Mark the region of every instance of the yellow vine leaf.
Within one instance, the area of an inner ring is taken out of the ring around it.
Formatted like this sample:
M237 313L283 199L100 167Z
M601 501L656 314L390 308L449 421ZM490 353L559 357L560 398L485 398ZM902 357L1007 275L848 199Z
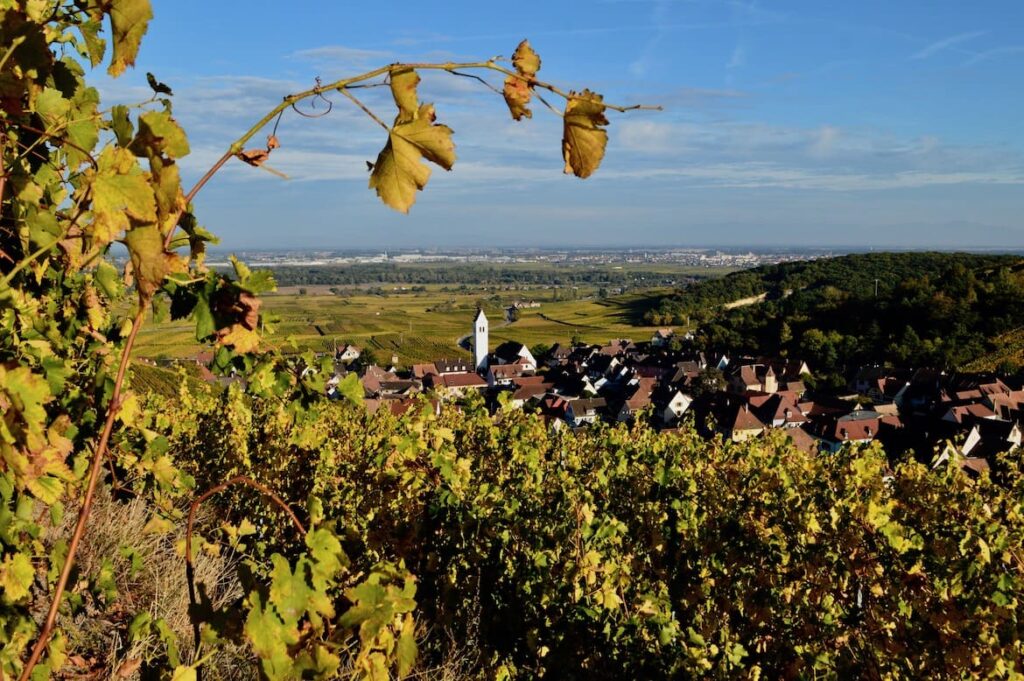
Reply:
M528 40L524 39L517 47L512 58L513 65L518 72L523 75L532 78L540 70L541 62L539 55L533 49Z
M417 87L421 79L415 70L410 69L401 71L397 71L391 74L390 83L391 90L395 103L399 110L396 122L405 122L414 120L419 114L419 105L417 91Z
M131 152L120 147L108 146L101 154L97 162L97 170L90 169L86 174L86 181L92 191L94 220L86 229L99 244L106 244L116 239L121 232L129 229L132 221L146 223L155 221L157 217L154 193L148 178Z
M236 352L244 354L256 350L259 344L260 336L258 332L247 328L241 324L233 324L227 329L223 333L217 341L220 345L233 347Z
M145 295L150 295L160 288L165 277L172 272L186 271L185 263L179 256L164 249L164 236L154 224L131 229L124 238L130 254L134 274L139 291Z
M513 55L513 65L519 75L524 76L527 80L508 75L504 82L503 95L513 118L518 121L524 117L532 119L532 111L527 107L532 98L532 82L537 72L540 68L541 60L527 40L523 40L517 47Z
M31 562L27 555L23 553L15 553L6 557L0 567L0 586L2 586L3 600L9 603L17 602L27 596L35 575L35 571Z
M113 56L108 69L108 74L117 77L129 66L134 66L135 60L142 37L146 32L153 13L149 0L110 0L110 16L113 39Z
M606 107L602 104L602 96L585 89L579 94L571 92L565 109L562 147L566 174L572 173L581 178L587 178L599 167L604 155L608 137L603 127L609 124L604 114Z
M397 122L391 130L387 144L378 156L369 180L369 187L376 190L378 196L391 208L406 213L415 201L417 191L425 187L431 173L430 167L421 161L425 158L449 171L456 160L451 128L435 123L434 106L428 104L420 107L415 119L407 122Z

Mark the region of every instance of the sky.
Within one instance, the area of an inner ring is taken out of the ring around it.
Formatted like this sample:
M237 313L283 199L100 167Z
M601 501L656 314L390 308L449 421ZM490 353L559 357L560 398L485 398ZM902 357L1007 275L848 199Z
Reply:
M438 119L454 129L458 160L450 173L437 167L408 216L387 209L367 186L367 166L387 140L385 131L344 97L334 93L331 113L313 120L288 111L277 129L281 145L267 163L289 179L232 161L195 200L199 219L230 248L315 248L721 246L1024 248L1024 3L1019 0L860 0L853 2L802 0L623 0L484 2L346 2L322 0L154 0L154 16L134 70L116 80L98 77L106 105L148 98L147 70L174 89L175 114L191 137L192 154L181 162L186 180L198 178L237 137L288 94L397 61L476 61L510 53L527 37L543 60L539 77L566 89L591 88L615 104L661 104L664 111L609 112L609 145L602 168L587 181L563 174L560 118L537 104L532 121L513 122L500 96L473 80L435 72L424 76L419 99L436 104ZM356 93L382 119L391 121L395 108L386 87ZM323 113L326 101L302 106L307 113ZM502 76L480 73L499 88Z

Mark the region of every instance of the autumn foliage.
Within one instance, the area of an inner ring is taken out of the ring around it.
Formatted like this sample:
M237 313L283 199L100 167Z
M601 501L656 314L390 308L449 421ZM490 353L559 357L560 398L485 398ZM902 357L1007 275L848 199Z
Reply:
M0 11L0 678L245 678L292 679L428 677L456 672L466 678L850 677L1019 677L1023 476L1012 460L998 481L890 462L876 449L809 458L777 438L738 445L622 427L554 437L536 417L502 409L495 418L478 402L447 406L436 416L427 401L400 420L361 410L362 387L353 375L338 386L344 405L323 400L332 361L306 353L281 353L258 298L275 287L272 277L233 259L230 274L205 267L205 247L215 239L193 212L192 199L228 161L264 166L283 141L264 130L303 100L333 94L350 100L387 130L368 184L388 206L406 213L429 180L432 164L450 170L456 161L452 132L421 97L418 71L499 74L512 118L531 118L529 106L549 95L564 98L562 153L566 173L587 178L606 155L608 111L627 111L589 90L565 91L538 79L541 60L525 40L514 52L510 69L497 59L459 64L393 64L287 96L229 146L215 165L186 192L177 163L191 148L173 112L173 88L150 75L151 99L104 108L89 78L103 63L114 77L131 67L152 16L149 0L6 0ZM176 400L147 394L131 363L135 337L144 322L166 316L193 321L197 343L214 350L213 371L245 381L221 392L181 379ZM389 86L397 110L390 124L357 100L355 85Z

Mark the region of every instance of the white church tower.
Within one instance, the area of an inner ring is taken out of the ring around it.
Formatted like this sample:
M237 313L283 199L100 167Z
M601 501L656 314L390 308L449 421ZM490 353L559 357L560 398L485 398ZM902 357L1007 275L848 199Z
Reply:
M486 370L487 366L488 346L488 321L482 309L478 309L477 315L474 319L474 357L476 369L480 371Z

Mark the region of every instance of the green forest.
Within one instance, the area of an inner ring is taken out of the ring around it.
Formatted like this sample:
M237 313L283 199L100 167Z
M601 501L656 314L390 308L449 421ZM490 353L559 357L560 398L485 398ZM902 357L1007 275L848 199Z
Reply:
M351 285L385 283L406 284L509 285L544 285L567 286L577 285L610 286L640 285L649 287L679 284L682 280L693 281L702 277L667 267L661 271L629 268L619 269L611 267L531 265L509 266L459 263L455 266L439 264L435 265L356 264L344 266L277 266L269 268L280 286L305 285ZM696 268L681 268L687 272Z
M881 362L896 365L959 368L1000 351L1009 334L1024 327L1024 261L1020 257L948 253L872 253L762 267L696 284L660 301L645 316L652 323L678 323L688 315L702 322L698 339L705 348L731 353L798 357L806 361L821 376L839 381L860 364ZM764 294L764 300L727 309L727 303ZM1009 358L999 368L1012 372L1020 368Z

